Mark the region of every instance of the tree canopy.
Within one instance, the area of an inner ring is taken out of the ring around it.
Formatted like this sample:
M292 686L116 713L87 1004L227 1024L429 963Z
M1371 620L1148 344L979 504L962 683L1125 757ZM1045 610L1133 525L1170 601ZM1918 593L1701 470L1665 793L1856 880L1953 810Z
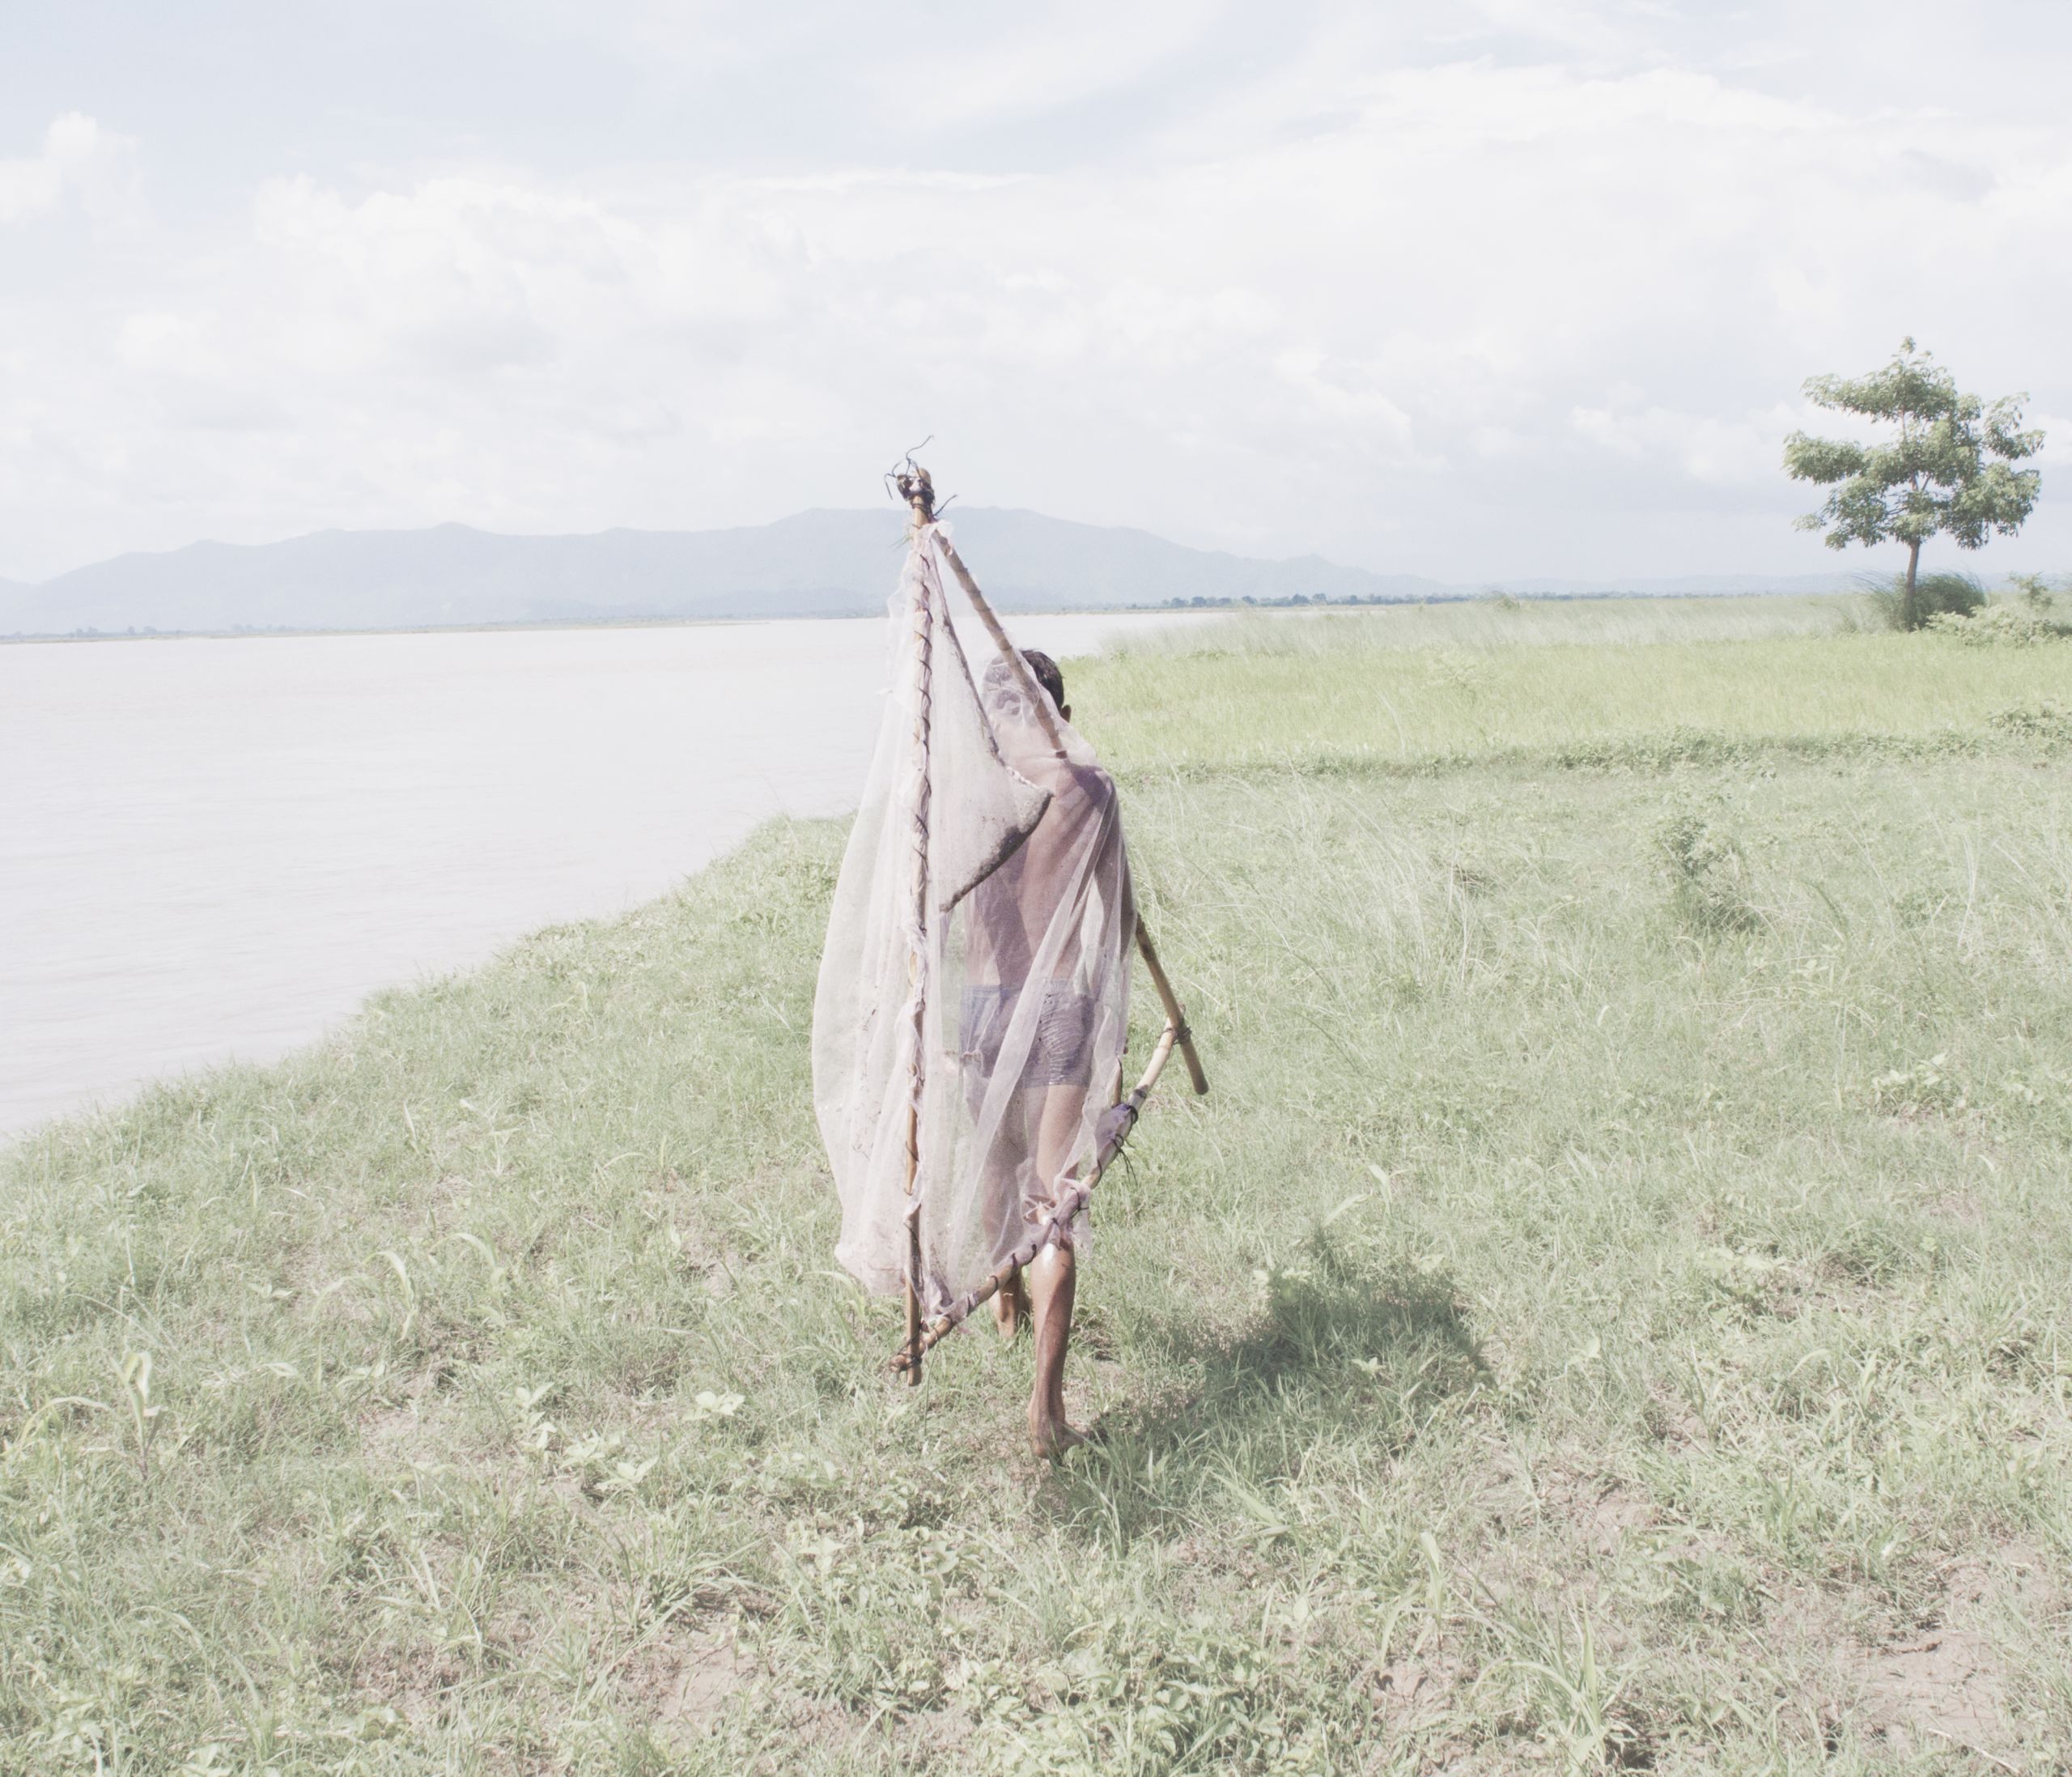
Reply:
M1888 365L1862 377L1815 376L1804 384L1804 393L1819 406L1896 426L1896 436L1870 444L1818 438L1796 430L1785 440L1784 466L1791 478L1832 488L1821 508L1798 520L1800 529L1825 529L1828 547L1899 541L1909 547L1903 620L1911 627L1917 619L1913 596L1921 544L1936 534L1948 534L1961 548L1978 549L1991 534L2013 534L2032 510L2040 487L2038 471L2010 466L2041 449L2043 432L2022 429L2023 394L2006 397L1987 406L1978 396L1959 392L1952 375L1908 338Z

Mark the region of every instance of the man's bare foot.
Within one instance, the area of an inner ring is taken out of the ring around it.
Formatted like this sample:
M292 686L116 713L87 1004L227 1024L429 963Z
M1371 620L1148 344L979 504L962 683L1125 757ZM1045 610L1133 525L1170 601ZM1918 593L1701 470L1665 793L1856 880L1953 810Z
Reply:
M1030 1422L1030 1439L1033 1453L1040 1459L1055 1460L1068 1449L1087 1443L1087 1436L1069 1425L1061 1415L1031 1414Z
M1030 1320L1029 1299L1022 1273L1017 1268L1011 1281L996 1294L996 1324L1002 1339L1011 1341Z

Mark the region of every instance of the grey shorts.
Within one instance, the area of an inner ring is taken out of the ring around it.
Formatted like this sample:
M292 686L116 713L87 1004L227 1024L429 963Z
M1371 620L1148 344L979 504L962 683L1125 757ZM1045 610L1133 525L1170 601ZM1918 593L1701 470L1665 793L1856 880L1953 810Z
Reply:
M1067 979L1054 979L1043 984L1030 1048L1018 1082L1022 1088L1091 1085L1095 1001L1076 990ZM1001 1049L1017 1008L1031 989L986 984L966 987L960 1007L960 1047L965 1060L989 1081L998 1065Z

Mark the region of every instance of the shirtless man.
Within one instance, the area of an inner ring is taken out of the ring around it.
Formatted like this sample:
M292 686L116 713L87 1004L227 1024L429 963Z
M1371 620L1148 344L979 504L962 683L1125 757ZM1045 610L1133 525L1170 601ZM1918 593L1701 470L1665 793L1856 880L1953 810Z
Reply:
M1015 1010L1038 994L1028 1046L995 1147L991 1180L1004 1252L1051 1214L1062 1178L1082 1154L1089 1091L1114 1083L1093 1080L1098 1011L1093 984L1127 965L1134 920L1113 780L1097 765L1060 757L1004 661L996 661L986 674L985 699L1005 761L1022 777L1051 793L1051 802L1027 840L971 895L960 1032L974 1107L988 1090ZM1004 1338L1034 1321L1036 1369L1027 1419L1036 1454L1051 1457L1085 1439L1067 1421L1063 1378L1076 1294L1076 1259L1069 1236L1051 1241L996 1296L996 1320ZM1060 671L1048 655L1026 650L1023 657L1063 721L1071 720ZM1047 934L1054 944L1043 980L1034 979ZM1090 933L1119 954L1085 954ZM1099 906L1104 891L1120 904Z

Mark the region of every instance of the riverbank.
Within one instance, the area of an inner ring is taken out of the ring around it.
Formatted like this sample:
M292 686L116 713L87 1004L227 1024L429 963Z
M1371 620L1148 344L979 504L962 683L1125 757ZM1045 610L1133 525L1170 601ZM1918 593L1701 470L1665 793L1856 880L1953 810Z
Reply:
M2070 1751L2072 1215L2062 1186L2072 1124L2072 796L2064 774L2072 676L2060 652L1851 636L1393 645L1371 630L1289 653L1242 633L1076 667L1072 702L1122 774L1144 897L1204 1044L1215 1093L1162 1092L1102 1197L1071 1397L1103 1440L1053 1471L1021 1453L1028 1348L956 1341L912 1396L884 1378L899 1317L833 1273L834 1211L807 1101L805 1032L839 823L779 823L673 895L616 920L546 930L478 971L376 1000L328 1041L270 1068L227 1069L31 1137L0 1164L0 1728L8 1771L823 1771L1958 1769Z

